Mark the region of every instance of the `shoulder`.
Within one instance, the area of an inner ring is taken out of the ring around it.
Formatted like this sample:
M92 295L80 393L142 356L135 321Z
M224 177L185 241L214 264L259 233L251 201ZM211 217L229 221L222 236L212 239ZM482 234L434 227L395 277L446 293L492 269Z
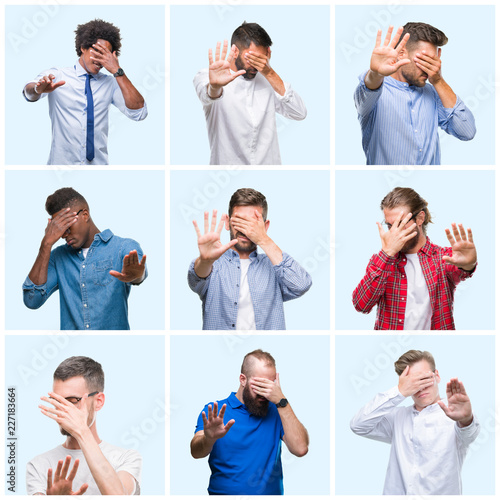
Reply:
M199 83L208 83L209 79L209 72L208 68L205 68L197 72L192 82L196 85Z
M50 450L36 456L28 462L28 466L32 465L35 469L49 465L49 467L51 463L55 463L62 457L63 459L67 451L60 444L58 446Z
M124 462L138 461L142 461L142 457L138 451L134 449L127 449L116 446L104 441L102 441L100 445L101 450L106 457L111 457L112 465L115 467L119 465Z

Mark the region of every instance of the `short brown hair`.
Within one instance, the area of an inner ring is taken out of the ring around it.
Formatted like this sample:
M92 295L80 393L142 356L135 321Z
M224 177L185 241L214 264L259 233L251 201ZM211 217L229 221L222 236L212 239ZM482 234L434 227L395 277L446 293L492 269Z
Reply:
M438 29L428 24L420 22L410 22L405 25L399 41L398 42L398 46L406 34L409 33L410 37L406 45L406 49L409 50L415 46L420 41L428 42L438 47L446 45L448 41L448 39L444 33Z
M241 368L241 373L248 377L252 371L255 361L253 360L257 359L264 362L266 366L271 366L275 368L276 364L275 360L270 353L262 351L261 349L257 349L247 354L244 358Z
M410 350L402 355L394 364L396 373L400 376L406 368L408 366L410 366L419 361L426 360L429 364L432 372L436 371L435 365L435 361L431 353L427 351L414 350Z
M232 196L230 200L229 204L228 213L231 218L234 207L239 206L256 206L261 207L263 212L262 215L264 221L266 221L268 208L266 197L261 193L253 189L249 188L241 188L236 191Z
M58 380L65 381L71 378L80 376L83 377L90 392L96 391L103 392L104 390L104 373L101 364L88 357L80 356L73 356L63 361L56 369L53 376L54 381Z
M396 187L382 199L380 206L381 210L388 209L392 209L403 206L407 206L414 217L423 210L425 214L425 219L422 228L426 235L426 225L433 222L428 207L427 201L420 196L417 192L410 188Z

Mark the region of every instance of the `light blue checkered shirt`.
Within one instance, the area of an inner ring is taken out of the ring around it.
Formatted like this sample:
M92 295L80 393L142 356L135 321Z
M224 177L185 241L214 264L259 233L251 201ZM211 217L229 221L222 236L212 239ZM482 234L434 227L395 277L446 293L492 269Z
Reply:
M369 90L364 83L366 72L359 76L359 84L355 91L354 98L362 131L362 145L369 165L439 165L441 161L438 126L449 134L461 140L471 140L476 132L474 116L458 96L454 108L445 108L433 86L427 83L424 87L416 87L387 76L379 89Z
M248 271L248 282L253 305L257 330L286 330L283 303L301 296L312 286L311 276L291 257L284 252L282 262L274 266L266 255L253 252L250 256L251 262ZM188 282L191 289L199 295L202 302L203 330L236 330L241 274L239 253L230 249L214 262L211 274L204 279L197 276L194 270L194 260L191 264L188 273Z

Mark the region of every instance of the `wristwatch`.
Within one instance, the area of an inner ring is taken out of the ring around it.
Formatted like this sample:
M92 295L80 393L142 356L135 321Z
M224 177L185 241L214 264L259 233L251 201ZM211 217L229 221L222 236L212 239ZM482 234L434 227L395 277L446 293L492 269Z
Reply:
M276 404L277 408L283 408L287 406L288 404L288 403L287 399L283 398Z
M118 68L117 72L113 74L114 77L123 76L125 74L123 69L122 68Z

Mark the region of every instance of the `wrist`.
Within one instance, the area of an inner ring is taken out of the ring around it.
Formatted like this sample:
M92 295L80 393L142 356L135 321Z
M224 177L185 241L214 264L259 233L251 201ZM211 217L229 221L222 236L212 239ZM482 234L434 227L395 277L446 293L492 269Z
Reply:
M89 427L85 425L85 427L74 430L75 431L71 430L71 434L77 441L81 448L85 442L88 442L89 438L93 438L91 431Z
M212 99L216 99L222 96L222 86L214 85L213 85L209 83L207 90L207 92L208 96Z
M398 251L394 251L393 249L385 247L382 247L383 252L390 257L394 257L400 252Z
M459 427L464 428L462 427L467 427L472 424L473 419L473 415L471 413L471 415L465 418L458 421Z

